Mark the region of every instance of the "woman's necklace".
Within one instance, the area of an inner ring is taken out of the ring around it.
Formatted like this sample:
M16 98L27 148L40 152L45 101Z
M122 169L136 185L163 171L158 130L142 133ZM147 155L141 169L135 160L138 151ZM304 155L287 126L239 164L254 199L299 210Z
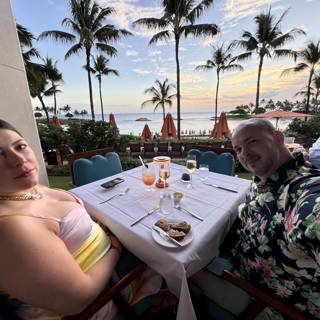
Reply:
M0 195L0 200L11 201L15 201L34 200L39 200L43 198L43 192L38 190L37 188L33 188L32 191L29 192L24 194L18 195Z

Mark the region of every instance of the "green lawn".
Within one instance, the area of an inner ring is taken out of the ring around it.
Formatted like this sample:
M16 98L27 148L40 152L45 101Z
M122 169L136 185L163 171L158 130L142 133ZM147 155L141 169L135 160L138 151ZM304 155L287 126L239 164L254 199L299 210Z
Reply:
M72 188L71 183L71 177L69 176L49 176L49 181L50 187L57 188L61 189L68 190ZM238 177L241 178L251 180L252 178L252 174L250 173L237 173Z
M50 187L57 188L61 189L68 190L72 188L71 183L71 177L69 176L48 176L49 180L49 183Z

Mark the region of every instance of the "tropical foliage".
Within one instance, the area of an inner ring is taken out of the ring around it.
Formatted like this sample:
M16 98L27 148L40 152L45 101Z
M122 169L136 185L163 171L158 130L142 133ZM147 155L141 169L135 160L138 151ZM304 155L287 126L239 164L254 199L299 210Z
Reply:
M156 79L154 86L151 87L145 90L145 94L151 94L151 99L145 101L141 104L141 108L142 108L149 105L153 105L154 107L154 111L155 111L159 108L163 109L162 110L163 116L163 120L165 120L165 107L167 104L170 108L172 105L172 99L176 97L176 93L172 93L175 88L176 87L172 84L168 84L168 79L166 79L162 82Z
M289 10L286 10L277 20L271 12L271 6L267 13L261 13L254 18L256 26L254 34L248 31L244 31L242 34L242 39L234 41L234 44L246 50L236 58L240 60L251 58L255 51L259 59L257 82L255 113L256 113L259 106L260 92L260 81L264 60L266 58L270 58L289 57L296 58L297 54L294 50L281 48L287 43L292 40L297 36L305 33L302 29L294 28L284 33L281 30L280 25Z
M216 125L218 114L218 96L220 80L220 73L228 71L233 71L237 70L240 71L244 68L239 64L234 63L235 59L232 55L232 45L226 46L223 44L219 46L212 46L213 51L212 54L212 58L207 60L205 64L197 66L195 70L201 70L208 71L216 68L217 83L216 84L215 107L215 111L214 115L215 123Z
M135 21L133 25L140 25L157 31L157 33L153 36L149 42L149 46L161 41L169 41L173 36L175 44L175 51L177 86L177 127L178 139L180 139L181 115L181 111L180 102L181 98L180 83L180 73L179 50L180 40L183 35L186 39L189 36L199 37L202 36L215 36L219 31L217 24L196 24L196 22L207 9L213 4L213 0L203 0L196 4L194 0L161 0L163 11L161 18L142 18Z
M305 114L309 112L310 103L311 83L316 70L320 67L320 40L316 43L310 41L305 48L297 52L297 56L303 61L297 63L293 68L290 68L283 71L282 75L286 75L292 73L292 72L297 73L308 70L309 72L306 95L307 97L307 101L305 110Z
M125 36L131 35L131 33L124 29L118 29L113 25L105 23L106 18L115 13L114 8L110 7L101 8L97 3L92 0L69 0L69 5L71 16L71 18L63 18L62 25L72 30L72 33L62 31L54 30L42 32L38 38L41 39L51 37L56 40L73 44L71 46L65 55L65 59L69 59L72 55L77 54L82 50L84 50L86 59L86 67L89 89L90 104L92 119L94 121L95 117L92 88L91 73L91 53L94 48L99 52L103 52L109 56L115 56L117 53L117 49L113 46L111 44Z

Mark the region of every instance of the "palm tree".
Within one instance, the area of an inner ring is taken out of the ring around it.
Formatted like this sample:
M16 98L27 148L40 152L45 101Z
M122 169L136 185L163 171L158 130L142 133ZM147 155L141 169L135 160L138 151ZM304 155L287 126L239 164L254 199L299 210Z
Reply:
M286 75L292 73L290 72L298 73L305 70L309 70L309 74L307 86L307 99L305 109L305 113L309 113L309 109L311 90L311 82L315 72L318 67L320 67L320 40L316 43L310 41L305 48L297 52L297 56L303 61L298 63L292 68L285 69L282 73L282 75Z
M291 49L282 49L283 45L292 40L298 35L306 33L302 29L294 28L284 33L281 32L280 24L286 15L288 10L283 13L277 21L275 16L271 14L271 6L268 12L264 13L261 13L254 18L256 25L256 29L254 34L248 31L244 31L242 35L242 40L237 40L233 43L246 50L246 52L238 56L239 59L251 58L253 52L256 52L259 58L258 74L257 79L257 88L256 95L255 114L258 109L259 105L260 85L260 81L264 59L266 58L291 57L296 58L296 52Z
M175 51L177 86L177 123L178 139L180 139L180 124L181 120L180 109L180 100L181 96L180 91L180 75L179 46L181 36L187 37L191 35L195 37L204 36L215 36L219 31L217 24L194 24L199 19L206 9L207 9L213 4L213 0L203 0L196 4L194 0L162 0L163 14L160 18L142 18L135 21L133 25L138 25L145 26L149 29L153 29L158 30L156 34L152 36L151 40L149 41L149 45L152 45L162 40L166 41L170 40L172 34L175 42Z
M40 73L40 71L37 75L37 78L32 80L29 84L30 94L33 98L38 98L46 115L47 121L49 124L49 109L46 105L44 101L44 97L48 96L52 96L54 91L56 91L56 88L50 87L48 87L49 83L45 73Z
M25 27L17 23L16 26L22 54L28 82L30 87L32 81L36 81L40 74L44 72L44 66L41 64L33 62L31 58L41 58L39 52L33 46L33 42L35 39L34 35Z
M73 45L67 52L65 55L65 59L67 59L74 54L78 54L81 50L85 50L86 62L86 66L89 88L90 105L91 109L92 120L95 120L92 90L90 58L92 49L95 48L99 51L105 53L110 56L115 56L117 52L116 48L110 45L110 43L118 40L123 36L131 35L131 33L123 29L116 29L115 26L108 24L103 24L106 18L115 12L114 8L110 7L102 8L92 0L69 0L69 5L72 18L64 18L61 24L71 29L73 33L55 30L42 32L38 39L41 39L51 37L56 40L72 43Z
M154 106L154 111L159 107L163 108L162 109L163 115L163 120L165 120L165 107L167 104L170 108L172 105L172 99L176 97L177 95L176 93L172 93L172 90L176 88L173 84L169 84L167 79L166 79L162 82L156 79L154 86L151 87L145 90L144 94L149 94L149 92L152 96L151 99L145 101L141 104L141 108L142 108L150 104Z
M57 61L53 61L53 59L48 57L47 56L44 60L43 58L44 66L44 70L47 76L47 79L50 81L53 92L54 102L54 111L53 111L56 116L57 113L56 93L59 92L58 87L63 80L62 73L58 70L57 65Z
M108 66L110 60L106 58L102 55L100 55L93 59L94 65L92 69L92 73L97 73L96 76L99 82L99 87L100 101L101 107L102 121L104 121L104 115L103 104L101 87L102 77L104 75L115 74L113 75L119 76L119 72L118 71L114 69L110 69Z
M215 105L215 112L214 116L215 120L215 125L217 121L218 105L218 96L220 80L220 73L227 71L240 70L238 71L244 70L242 66L234 63L235 60L231 53L232 46L231 44L225 48L223 43L221 46L212 46L213 50L212 54L212 58L207 60L205 64L197 66L195 70L201 70L208 71L216 68L217 82L216 86Z

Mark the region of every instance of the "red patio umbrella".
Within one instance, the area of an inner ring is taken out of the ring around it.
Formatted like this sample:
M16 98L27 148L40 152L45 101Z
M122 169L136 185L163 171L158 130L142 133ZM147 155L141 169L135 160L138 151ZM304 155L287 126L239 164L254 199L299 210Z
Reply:
M176 138L177 137L176 128L171 114L169 113L168 113L165 118L161 131L162 135L161 134L161 139L174 138Z
M112 127L117 128L117 127L114 114L112 113L110 113L109 116L109 123L110 123Z
M152 134L148 125L149 124L145 124L145 125L141 134L141 138L143 142L144 141L152 140Z
M225 112L222 112L220 115L219 119L214 128L211 134L211 137L219 139L220 138L229 138L230 140L231 135L231 131L229 130L227 122L227 118Z
M61 124L59 119L55 114L52 118L52 120L54 124L57 128L61 128Z
M303 113L287 111L281 110L283 109L280 109L276 110L259 114L251 116L254 118L275 118L276 120L276 127L277 129L279 119L282 118L301 118L312 117L312 115Z

